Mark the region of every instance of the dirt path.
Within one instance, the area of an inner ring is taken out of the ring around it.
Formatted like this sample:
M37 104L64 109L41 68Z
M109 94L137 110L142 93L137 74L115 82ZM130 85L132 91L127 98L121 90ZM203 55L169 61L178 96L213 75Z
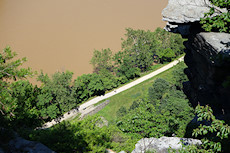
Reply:
M89 113L87 112L92 111L93 105L101 101L113 96L130 88L138 84L155 76L171 68L178 63L178 62L183 61L184 57L179 58L181 59L176 60L161 68L153 72L138 79L121 87L114 90L104 95L100 96L97 97L90 100L79 106L78 110L76 109L74 109L70 111L69 112L64 114L62 118L58 121L62 122L61 121L70 119L78 115L79 113L84 114ZM52 122L46 122L48 123L44 124L43 128L48 128L56 124L57 124L57 119L55 120L50 121Z

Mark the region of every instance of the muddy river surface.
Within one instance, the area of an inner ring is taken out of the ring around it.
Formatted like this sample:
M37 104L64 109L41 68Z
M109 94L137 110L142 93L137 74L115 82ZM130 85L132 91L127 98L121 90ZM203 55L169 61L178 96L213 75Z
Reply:
M19 57L27 57L28 61L25 65L30 66L33 70L40 71L41 69L46 73L51 74L57 71L63 71L68 70L74 72L74 77L78 76L85 73L92 73L92 67L89 62L93 54L94 49L110 48L114 52L118 51L121 46L121 37L124 37L125 28L130 27L136 29L148 29L152 31L158 27L164 27L165 23L162 20L161 11L167 4L168 0L0 0L0 48L1 50L7 45L11 46L12 50L17 52Z

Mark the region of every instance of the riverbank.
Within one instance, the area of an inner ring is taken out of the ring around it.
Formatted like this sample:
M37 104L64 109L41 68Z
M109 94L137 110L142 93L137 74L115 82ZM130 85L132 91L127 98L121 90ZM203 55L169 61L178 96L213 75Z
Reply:
M88 108L93 105L108 98L113 96L126 90L134 86L151 78L171 68L177 64L178 62L183 61L183 58L185 57L182 57L177 60L176 60L161 68L153 72L138 79L119 88L115 89L112 91L104 95L96 97L86 102L81 105L80 105L78 109L74 109L64 114L62 118L55 119L50 122L48 122L45 124L44 124L42 128L48 128L56 124L65 120L68 120L75 117L79 114L83 114L87 111L88 113Z

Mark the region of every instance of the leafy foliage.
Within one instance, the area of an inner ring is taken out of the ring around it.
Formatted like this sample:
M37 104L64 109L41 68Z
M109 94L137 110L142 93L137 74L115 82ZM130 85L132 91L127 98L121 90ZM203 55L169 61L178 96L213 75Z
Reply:
M183 40L180 35L167 32L161 28L157 28L154 32L141 30L134 30L130 28L126 29L127 33L124 35L128 38L126 40L122 39L123 40L122 45L123 50L127 51L128 50L130 55L133 59L133 61L135 61L137 67L143 71L148 69L151 65L152 63L158 61L158 60L161 62L170 61L177 56L183 53L184 46L183 45Z
M117 122L117 126L118 126L120 130L126 133L133 133L133 134L137 133L143 137L159 137L164 135L165 134L169 133L170 129L169 127L169 123L171 119L170 115L169 114L165 114L163 115L155 113L156 111L153 105L143 101L137 109L132 110L119 121ZM170 124L173 124L172 121Z
M129 53L128 51L123 51L125 52L120 52L116 53L114 57L115 65L116 75L121 78L121 82L124 83L128 82L128 80L133 79L140 76L140 70L137 66L136 68L135 62L133 58Z
M213 115L213 111L212 110L208 105L204 106L197 105L196 110L195 110L197 114L198 120L201 123L198 128L194 129L193 134L193 136L202 138L202 145L198 146L187 146L179 152L185 153L184 152L204 153L217 152L228 152L230 148L229 146L230 138L229 140L230 130L230 126L226 124L223 120L219 120Z
M202 106L198 105L196 108L196 112L198 117L198 121L203 122L205 121L210 122L210 125L204 125L206 124L201 125L196 129L194 130L193 135L197 137L199 135L201 135L205 137L201 140L203 140L203 144L202 146L204 150L209 151L220 152L229 150L229 145L228 147L230 131L230 126L229 126L222 120L218 120L213 114L213 113L212 109L208 106ZM224 149L226 150L221 150Z
M61 123L56 125L49 129L42 130L28 131L24 131L20 134L22 135L27 139L33 140L34 141L38 141L44 144L54 151L62 153L71 152L87 152L88 150L87 144L84 139L84 136L80 134L81 133L75 134L75 133L83 129L77 126L64 121L64 122Z
M14 120L12 119L19 117L15 115L19 113L15 112L20 108L17 98L16 98L12 96L13 92L14 92L12 88L13 88L12 82L14 82L19 79L25 78L28 76L32 75L32 72L30 68L19 68L26 60L26 58L25 58L14 60L13 59L16 55L16 53L11 51L10 47L6 47L0 54L0 85L1 83L0 90L0 115L1 123L4 123L3 120ZM4 126L6 125L2 125L0 126Z
M160 78L156 80L155 79L153 86L149 88L149 98L150 100L154 100L161 99L165 93L167 93L170 88L169 86L170 84L165 80Z
M168 48L164 48L166 49L161 49L157 50L156 54L157 54L159 58L162 62L165 61L171 61L172 58L175 57L175 54L172 49Z
M164 63L170 61L174 58L182 53L184 48L183 44L183 40L180 35L174 34L167 32L163 29L157 28L155 32L140 30L135 30L127 27L126 32L126 39L122 39L122 51L117 52L113 55L111 49L102 49L101 51L95 50L93 56L91 60L91 64L93 65L95 74L90 74L81 76L75 81L75 85L77 92L79 98L80 96L80 101L84 101L90 97L95 95L99 95L103 94L106 90L110 90L116 87L121 84L125 83L132 79L139 77L143 71L150 70L152 65L156 64L158 62ZM88 86L92 84L94 86Z
M21 127L25 126L30 127L35 127L40 125L41 121L39 118L39 112L36 106L37 98L40 92L40 90L37 86L33 86L29 81L25 80L19 80L19 81L11 83L10 88L12 89L10 92L11 96L14 97L15 103L15 108L14 112L15 116L12 120L12 123L14 127Z
M183 39L180 35L171 33L164 30L160 28L157 28L154 33L155 38L156 36L157 44L155 50L156 50L155 55L157 55L157 59L162 63L169 61L170 61L177 56L181 55L183 52L184 48L185 48L183 44L184 40Z
M185 132L188 122L192 119L193 113L193 109L189 106L188 101L182 91L178 90L168 82L163 79L157 79L154 83L149 89L148 97L145 99L139 99L138 101L134 101L133 105L131 105L129 110L126 116L122 114L117 123L117 125L122 132L135 134L136 132L143 137L160 137L165 135L170 136L175 133L178 136L183 136ZM117 113L120 113L121 110L123 110L121 107Z
M93 56L90 62L93 66L94 68L94 72L98 73L99 71L103 69L108 69L106 70L112 71L112 52L109 48L107 49L102 49L101 51L95 50L94 51Z
M184 75L184 70L187 66L186 67L185 63L181 62L179 63L178 63L173 72L172 71L173 75L174 81L177 88L182 89L183 87L183 82L189 81L188 80L188 79L186 75Z
M78 133L84 135L84 138L87 143L88 143L88 147L89 147L91 151L96 152L104 152L105 150L105 148L110 148L111 138L111 129L105 126L99 124L103 124L103 120L99 117L90 117L80 122L75 123L77 126L85 130L78 131ZM88 128L85 128L86 127Z
M101 95L105 93L106 88L104 86L103 81L101 76L95 73L91 74L83 74L83 75L78 77L74 82L74 84L73 88L76 94L76 97L78 97L79 101L82 102L86 100L92 96L99 95ZM109 82L105 82L108 83L107 86L109 83Z
M76 119L75 118L74 122L69 122L65 121L50 128L50 129L31 131L23 131L21 134L28 139L35 141L38 141L44 144L53 150L60 153L69 152L105 152L105 148L110 148L121 152L121 147L127 151L130 151L134 149L133 147L137 140L135 142L128 137L121 133L116 127L103 125L103 120L98 116L91 116L81 121Z
M43 119L48 119L46 118L52 119L56 118L64 113L77 106L78 102L76 95L74 90L72 90L71 85L72 77L73 73L67 71L66 73L62 72L56 72L52 77L52 79L49 78L47 74L44 75L42 72L38 78L39 82L40 81L43 83L40 94L38 96L37 108L39 109L40 114Z
M130 106L129 110L134 110L134 109L139 107L141 99L137 100L139 101L133 101L132 105Z
M141 30L134 30L130 28L128 28L126 29L127 33L124 35L128 38L126 40L122 39L123 40L122 44L122 48L128 52L135 62L136 66L140 69L142 70L146 70L153 62L153 54L155 46L155 38L153 34L153 32Z
M125 107L123 105L122 108L121 106L117 112L117 117L121 117L125 115L126 115L127 111Z
M207 31L211 31L228 32L229 34L230 30L230 15L229 11L230 5L230 1L228 0L210 0L211 3L218 7L222 8L226 8L227 10L227 12L223 12L216 8L215 7L211 7L209 12L205 14L204 18L201 18L200 24L201 23L203 28ZM219 13L221 15L215 15L215 13Z
M121 82L120 82L119 78L118 78L109 71L105 69L103 69L99 71L99 75L102 80L103 85L105 89L106 90L110 90L119 86Z

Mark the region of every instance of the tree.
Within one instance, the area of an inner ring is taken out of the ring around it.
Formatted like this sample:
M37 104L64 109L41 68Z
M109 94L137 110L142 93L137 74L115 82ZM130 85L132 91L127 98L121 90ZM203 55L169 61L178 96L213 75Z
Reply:
M109 48L107 49L102 49L101 51L95 50L94 51L93 56L90 62L91 65L92 63L94 70L94 72L98 73L99 71L103 69L108 69L106 70L112 71L113 66L112 63L112 52Z
M184 73L184 69L187 67L184 62L182 62L178 63L175 67L175 68L172 73L173 73L173 74L174 83L178 89L182 89L183 87L183 82L189 81L188 80L188 79L186 75Z
M122 44L122 48L123 50L127 50L130 52L130 56L132 56L136 66L142 70L143 71L144 71L150 67L153 62L157 59L162 63L166 61L170 61L175 57L183 53L184 47L183 43L184 41L182 37L178 34L174 34L166 31L160 28L157 28L154 32L141 30L134 30L130 28L126 29L127 33L124 35L128 38L124 39L121 40L123 40ZM155 57L158 56L158 58Z
M115 54L114 58L116 74L119 77L121 77L123 81L120 82L124 83L129 81L128 80L135 78L140 76L140 69L137 67L136 66L135 61L133 57L128 50L121 52L120 50L119 52Z
M157 45L155 49L156 49L156 54L154 54L158 56L160 62L162 63L166 61L170 61L175 57L183 53L184 48L185 48L183 44L184 41L182 37L178 34L171 33L164 30L160 28L157 28L154 33L154 35L156 39L157 42L156 43Z
M76 96L79 100L79 102L82 102L86 100L92 96L98 95L97 96L105 94L106 88L103 83L103 79L100 74L92 73L94 74L83 74L83 75L78 77L74 82L73 90L75 91Z
M77 78L74 82L73 90L75 91L76 95L76 96L79 100L79 102L82 102L88 99L92 94L89 90L88 87L88 85L90 81L91 77L90 78L91 74L84 74L78 77Z
M150 101L157 100L161 99L165 93L167 93L170 88L170 85L166 80L159 78L158 79L154 81L153 86L149 88L149 97Z
M157 50L156 54L158 55L160 62L161 63L167 62L171 62L172 58L175 57L175 54L172 49L168 48L165 49L161 48Z
M130 110L132 110L138 107L139 107L139 106L142 101L140 98L139 100L135 101L134 100L132 104L129 109Z
M183 92L184 91L176 90L175 88L171 88L167 94L162 99L160 103L159 105L158 103L158 111L162 112L160 113L162 114L169 113L174 122L174 124L170 125L170 130L175 134L178 136L183 137L186 131L187 124L192 120L194 116L194 112L192 107L190 107L189 102Z
M104 90L110 90L119 86L120 83L117 77L110 72L110 71L106 69L103 69L99 71L99 75L102 81L103 87L104 85Z
M121 40L123 40L122 45L122 49L128 51L130 56L133 58L133 61L137 67L143 71L144 71L149 68L154 61L153 58L154 60L153 56L155 52L155 38L153 34L153 32L141 30L134 30L130 28L127 28L126 31L127 33L124 35L128 38L124 39Z
M38 99L37 106L40 112L42 118L46 118L53 119L58 117L58 116L63 114L73 108L77 106L78 102L77 96L76 98L75 96L75 92L72 88L71 86L72 78L73 73L68 71L66 72L56 72L54 75L53 74L51 80L46 73L45 76L42 72L37 79L42 82L41 92L38 96Z
M37 101L37 97L40 93L40 89L36 86L34 86L27 80L18 80L20 81L12 82L10 85L10 94L14 99L15 104L14 115L15 115L11 122L11 125L15 127L34 127L41 126L39 125L43 122L39 119L39 112L36 106Z
M138 107L134 109L130 109L130 111L124 116L118 120L117 125L119 129L125 133L137 134L142 136L143 137L160 137L172 132L171 131L170 126L172 126L177 123L173 122L175 121L169 113L162 114L156 113L157 111L155 107L150 103L144 100L145 101L142 101Z
M94 72L91 76L90 83L89 81L88 88L91 94L90 96L99 95L103 95L105 92L105 88L103 84L102 78L100 77L101 76L95 73Z
M19 59L15 60L13 58L17 55L16 53L11 51L10 47L6 47L0 55L0 102L0 113L1 119L11 120L16 117L15 115L15 111L17 108L17 100L11 95L12 93L12 88L11 83L19 79L25 78L32 75L32 72L30 68L19 68L25 61L26 63L26 58Z
M163 79L156 79L152 87L149 88L148 98L151 104L155 106L157 112L161 114L168 114L171 116L172 124L169 125L171 133L173 133L179 136L183 136L185 132L188 122L192 119L193 115L193 110L190 106L187 99L182 90L177 90L174 85L170 83Z

